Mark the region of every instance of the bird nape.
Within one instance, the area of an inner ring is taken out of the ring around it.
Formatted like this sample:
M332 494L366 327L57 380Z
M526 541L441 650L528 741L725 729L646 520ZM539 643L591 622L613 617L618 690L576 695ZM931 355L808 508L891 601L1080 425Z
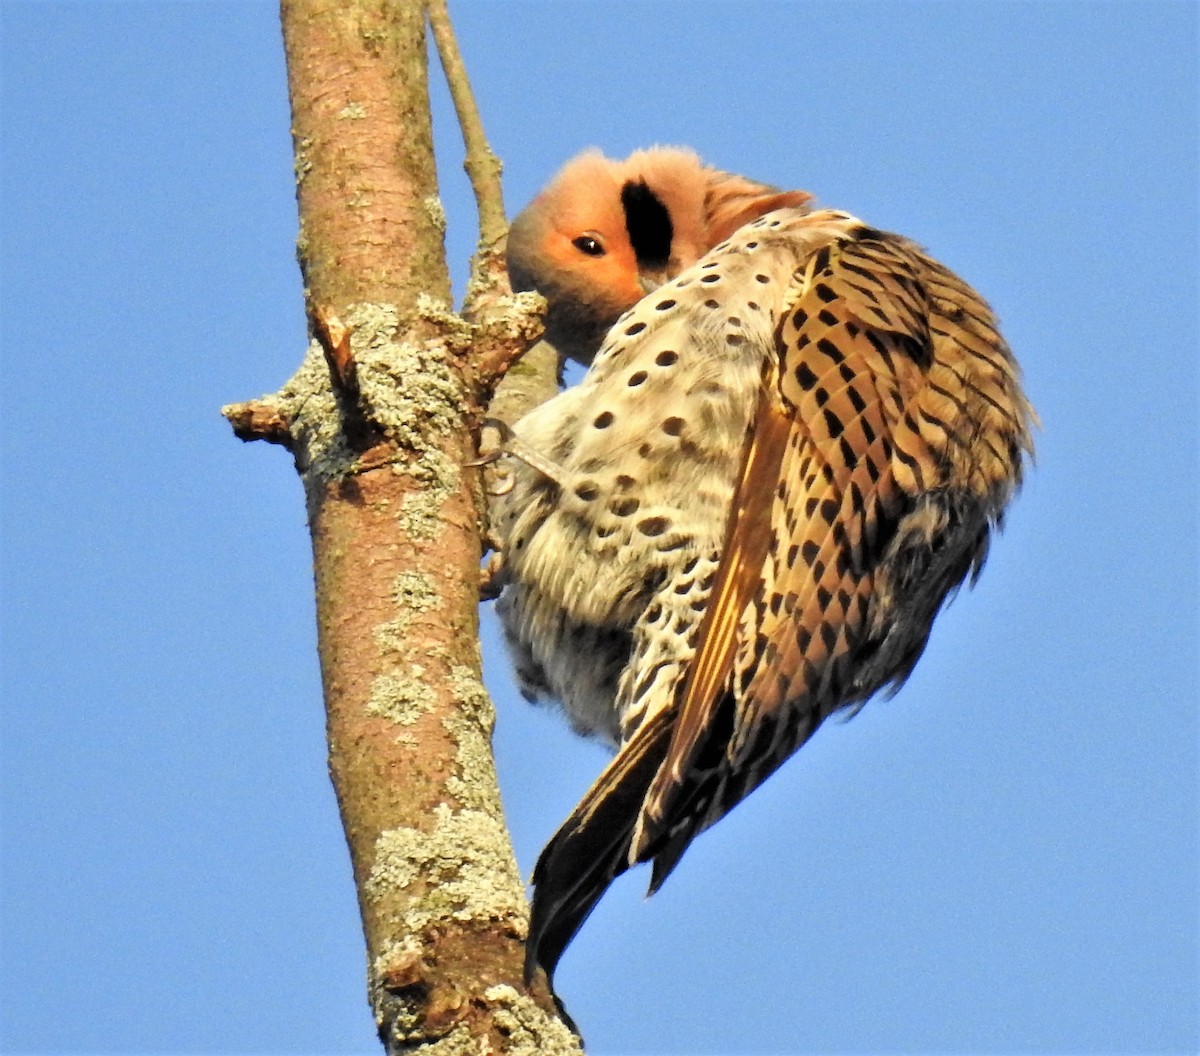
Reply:
M1032 450L1033 412L1020 387L1019 371L988 306L974 290L912 242L841 212L811 209L808 193L786 192L708 167L689 151L655 148L615 163L592 151L572 161L513 223L507 255L515 289L537 288L548 300L548 336L566 354L590 365L584 379L516 422L511 488L495 499L492 520L502 544L504 588L497 608L525 695L558 700L575 729L618 745L614 758L543 851L535 871L527 970L553 972L562 952L613 879L636 862L652 862L651 891L662 883L696 835L721 818L805 742L828 715L902 683L920 656L939 608L966 578L975 579Z

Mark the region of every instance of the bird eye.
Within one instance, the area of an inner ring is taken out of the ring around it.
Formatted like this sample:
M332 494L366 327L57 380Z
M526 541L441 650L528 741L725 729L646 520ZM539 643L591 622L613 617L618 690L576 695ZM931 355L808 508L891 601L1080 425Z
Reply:
M586 234L577 237L572 240L572 244L582 252L587 255L597 257L605 255L605 249L599 240L595 237L591 235Z

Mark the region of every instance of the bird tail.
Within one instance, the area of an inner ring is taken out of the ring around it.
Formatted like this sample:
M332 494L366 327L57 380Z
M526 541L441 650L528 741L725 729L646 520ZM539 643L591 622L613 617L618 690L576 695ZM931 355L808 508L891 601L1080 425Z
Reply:
M665 757L671 736L670 709L665 709L647 719L607 767L541 853L533 875L534 890L525 967L526 980L530 981L540 966L550 982L563 951L589 915L611 882L628 868L633 829L647 791Z

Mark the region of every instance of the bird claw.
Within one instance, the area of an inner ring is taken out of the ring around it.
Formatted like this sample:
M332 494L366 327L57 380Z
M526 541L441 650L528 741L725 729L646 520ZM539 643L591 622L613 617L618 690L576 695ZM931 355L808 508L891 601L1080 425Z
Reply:
M510 428L503 422L497 419L489 418L482 423L485 429L495 429L500 435L499 445L489 451L481 452L477 458L466 461L463 465L470 468L482 468L493 465L503 458L511 454L507 447L515 438ZM486 477L485 492L490 496L501 496L511 491L515 484L515 477L511 470L496 469Z
M484 420L483 427L495 429L500 435L500 446L463 464L470 467L480 467L492 464L505 456L516 458L562 487L566 474L561 467L525 444L507 424L497 419L489 418ZM489 486L488 493L492 495L503 495L512 490L515 481L510 473L503 482Z
M479 595L481 601L492 601L499 597L505 585L506 575L506 567L502 550L495 550L488 558L486 562L480 570Z
M496 462L506 454L504 449L500 447L481 455L477 458L464 462L463 465L470 468L478 468L490 465Z

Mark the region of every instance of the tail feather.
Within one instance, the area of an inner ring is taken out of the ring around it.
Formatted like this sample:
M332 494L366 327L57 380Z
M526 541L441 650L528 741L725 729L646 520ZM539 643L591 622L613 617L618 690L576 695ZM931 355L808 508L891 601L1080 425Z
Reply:
M533 876L534 892L524 974L529 981L540 966L550 981L561 955L613 880L630 866L629 853L634 825L648 789L665 756L671 735L670 716L661 712L648 718L605 770L541 853Z

